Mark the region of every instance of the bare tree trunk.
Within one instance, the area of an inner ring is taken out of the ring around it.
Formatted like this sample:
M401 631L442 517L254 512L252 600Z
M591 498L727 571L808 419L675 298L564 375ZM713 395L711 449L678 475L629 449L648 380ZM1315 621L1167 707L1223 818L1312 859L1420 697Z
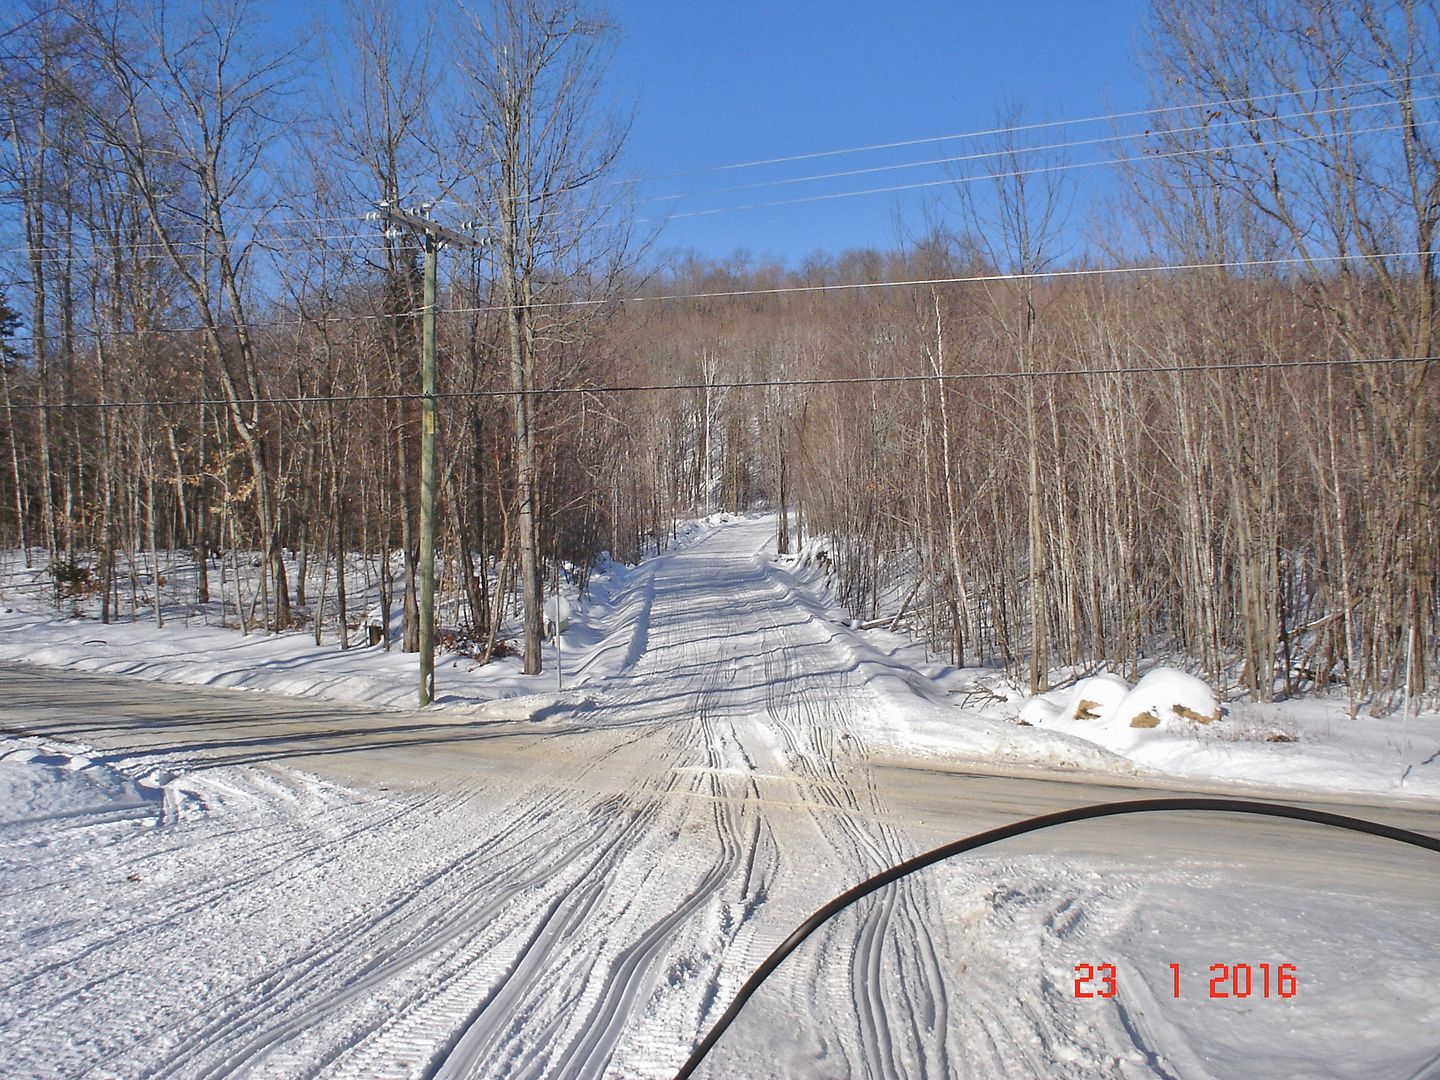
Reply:
M519 287L511 259L504 261L504 288L512 300L508 313L511 372L512 408L515 442L517 500L517 538L520 555L520 585L523 601L523 626L524 674L538 674L542 671L543 606L537 601L541 590L539 561L536 540L536 467L532 401L528 392L532 384L533 368L525 354L522 309L515 300Z

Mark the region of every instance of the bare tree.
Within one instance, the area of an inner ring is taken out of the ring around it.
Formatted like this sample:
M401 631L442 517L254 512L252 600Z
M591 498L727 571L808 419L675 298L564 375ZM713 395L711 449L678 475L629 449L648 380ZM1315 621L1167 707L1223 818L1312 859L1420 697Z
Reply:
M1202 190L1248 204L1289 245L1334 339L1355 359L1379 356L1431 357L1437 340L1440 285L1435 249L1440 219L1440 135L1436 134L1437 109L1427 81L1440 65L1440 8L1415 0L1254 0L1218 5L1192 0L1169 0L1157 6L1151 57L1158 85L1168 97L1218 102L1205 120L1204 153L1188 158L1186 168L1203 180ZM1427 637L1433 624L1437 485L1432 362L1396 368L1363 366L1350 377L1362 457L1375 468L1373 488L1361 505L1363 533L1373 538L1360 592L1369 619L1394 630L1373 636L1366 664L1373 685L1379 672L1395 673L1412 706L1426 682ZM1175 124L1196 127L1193 116L1181 113Z
M346 30L336 49L338 62L349 69L348 81L358 89L354 98L341 97L334 104L334 121L344 176L350 177L354 202L369 209L378 199L396 207L434 185L440 151L433 117L438 81L432 69L432 24L424 21L411 25L393 5L374 0L351 0L345 7ZM421 286L419 250L413 237L386 231L379 268L387 314L383 344L393 394L413 394L419 385L419 316ZM419 648L419 621L416 579L418 563L417 504L413 482L418 466L417 438L419 409L416 400L401 398L395 402L389 427L393 435L399 518L404 566L401 648L413 652Z
M53 393L52 284L65 304L65 326L69 326L70 277L55 256L70 239L69 185L74 165L75 132L74 103L69 71L75 60L75 26L50 4L38 4L8 39L9 50L0 79L0 102L3 106L6 150L0 173L10 196L19 206L29 279L32 355L41 414L37 422L42 528L54 580L61 544L57 523L53 419L50 407ZM70 349L70 336L65 335L65 349Z
M134 190L144 204L154 236L187 288L227 400L232 429L247 453L254 510L273 576L275 627L291 622L289 587L281 542L281 508L272 490L275 449L261 413L264 383L247 309L245 277L253 261L253 221L245 218L246 205L265 198L254 186L281 134L274 107L292 72L291 55L267 53L251 47L253 12L238 2L199 9L190 18L172 17L162 5L144 10L91 8L87 28L97 66L108 75L110 97L90 113L95 130L119 153ZM184 178L180 185L165 182L177 173Z
M1047 594L1048 560L1042 482L1042 390L1035 377L1040 359L1038 287L1035 276L1049 268L1058 256L1058 235L1062 227L1069 190L1053 167L1058 163L1053 152L1027 151L1015 133L1022 115L1020 109L1011 106L998 114L996 127L1002 130L993 154L998 167L993 176L992 201L986 200L973 182L958 186L965 213L990 263L1018 280L989 290L992 316L1002 333L1003 347L1011 352L1022 374L1020 395L1024 425L1028 600L1031 637L1027 678L1032 694L1048 687Z
M615 248L609 235L598 243L594 231L603 208L595 195L597 181L613 169L623 141L621 128L596 112L599 85L607 60L609 28L576 0L496 0L486 11L468 16L469 84L465 97L474 125L472 136L479 205L492 235L502 301L508 312L507 332L514 439L520 581L524 613L524 672L541 672L543 584L539 535L539 448L535 391L541 354L562 334L557 315L544 302L562 279L593 278L593 270L608 260L595 254Z

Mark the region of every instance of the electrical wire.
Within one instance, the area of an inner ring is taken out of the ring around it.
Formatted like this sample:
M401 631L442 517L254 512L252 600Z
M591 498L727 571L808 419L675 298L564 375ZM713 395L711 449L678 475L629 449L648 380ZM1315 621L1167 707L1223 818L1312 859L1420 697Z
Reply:
M1239 127L1256 127L1283 121L1324 116L1352 115L1367 110L1440 100L1440 93L1396 100L1391 99L1276 115L1225 120L1195 125L1124 132L1091 138L1009 147L964 154L761 181L693 192L651 196L638 200L639 206L649 202L686 200L739 191L815 182L910 169L946 165L1039 153L1071 150L1100 145L1117 144L1140 139L1165 137Z
M1100 267L995 273L871 282L856 282L642 295L621 298L534 302L527 306L529 310L553 308L633 304L668 301L790 295L817 292L846 292L882 288L1001 283L1201 270L1274 268L1284 266L1361 262L1392 258L1415 258L1436 255L1434 251L1410 251L1324 256L1298 256L1263 259L1173 263L1123 267ZM469 314L507 311L505 304L488 306L437 308L441 312L452 314Z
M846 376L611 385L564 385L523 390L505 389L441 391L431 395L415 392L363 393L324 395L290 395L237 398L233 404L242 407L265 405L324 405L432 400L439 402L504 398L728 390L959 382L1109 376L1123 377L1246 371L1259 371L1425 364L1440 361L1440 356L1417 357L1325 358L1266 361L1234 361L1204 364L1173 364L1138 367L1122 366L1069 368L1028 371L994 370L930 374ZM207 407L226 408L232 403L224 398L195 398L183 399L18 403L0 409L44 411Z
M695 210L671 212L662 216L640 217L630 221L596 223L595 228L626 228L636 224L664 225L674 221L768 208L786 207L858 197L905 192L945 186L959 187L983 181L1025 177L1041 174L1130 164L1136 161L1152 161L1243 151L1295 143L1322 142L1332 135L1322 132L1212 146L1192 147L1143 154L1137 158L1122 156L1080 162L1058 161L1021 169L975 175L950 176L938 179ZM1012 153L1040 152L1115 142L1154 135L1178 134L1190 129L1169 129L1160 131L1017 149ZM1430 127L1440 123L1440 118L1380 125L1345 131L1345 137ZM1009 156L1011 150L998 150L919 164L940 164ZM806 179L823 180L905 167L887 166L817 176ZM770 187L792 181L778 180L752 185L740 185L723 191ZM537 221L569 211L556 209L535 215ZM593 208L596 213L628 204L616 202ZM693 196L666 196L670 199L698 198L714 192L703 192ZM568 229L564 232L581 232L585 229ZM1229 121L1238 124L1253 121Z
M1364 110L1438 99L1440 95L1433 94L1343 105L1335 107L1182 127L1119 133L1110 136L983 152L764 181L701 191L644 197L635 204L703 198L730 192L821 181L882 172L990 159L1015 154L1052 152L1145 138L1319 116L1352 114ZM1032 130L1182 111L1193 111L1227 105L1386 84L1359 83L1279 94L1230 99L1221 102L1180 105L1156 110L1133 110L1073 120L1046 121L987 129L968 133L790 157L770 161L791 161L907 145L1019 133ZM917 185L900 185L732 207L722 207L638 220L649 223L830 199L897 192L922 187L1008 177L1053 169L1041 169L971 178L948 178ZM305 243L329 240L359 240L374 237L369 233L297 234L278 233L239 240L238 230L267 228L273 225L364 220L364 215L352 214L279 219L250 223L236 223L237 235L231 246L260 243ZM134 244L120 245L90 243L78 246L81 251L109 250L121 246L128 254L141 250L164 252L163 241L141 241ZM34 249L35 256L48 256L40 261L64 261L75 253L57 245ZM1065 168L1075 168L1124 163L1128 159L1117 158L1099 162L1063 163ZM1408 125L1396 124L1349 131L1346 136L1401 129ZM1315 141L1324 135L1306 135L1284 140L1250 143L1245 146L1274 145L1288 141ZM208 246L211 240L175 241L179 248ZM1209 147L1172 152L1166 156L1212 152L1217 148ZM714 167L718 170L748 168L764 161ZM440 202L458 204L473 213L476 208L460 199L448 198ZM187 258L214 257L210 250L186 254ZM1413 76L1413 80L1440 77L1440 72ZM602 210L633 204L616 202L596 208ZM25 249L11 249L10 254L27 253Z
M763 209L769 209L943 187L960 187L991 180L1002 180L1151 161L1205 156L1220 153L1247 152L1274 146L1323 141L1330 136L1322 132L1251 141L1236 145L1194 147L1148 153L1138 158L1118 157L1076 162L1051 162L1029 168L882 186L672 213L661 217L640 217L631 222L598 222L590 228L626 228L633 224L667 224L675 221ZM359 250L385 251L383 239L376 233L341 233L310 236L235 238L228 243L232 250L256 247L274 253L276 245L337 240L359 241ZM1440 125L1440 118L1375 126L1346 131L1347 137ZM176 253L179 258L204 260L216 258L209 246L213 240L175 241L176 248L205 246L206 250ZM166 249L162 241L146 241L124 247L127 252L143 248ZM67 261L68 256L43 256L32 261L54 263ZM96 244L91 250L113 249L116 245ZM579 228L562 230L562 234L588 231ZM24 254L23 249L10 249L11 254ZM329 250L357 250L355 246Z
M769 158L707 167L650 178L669 179L712 172L746 169L849 154L893 149L927 144L1011 134L1043 129L1170 114L1176 112L1205 110L1306 96L1395 86L1395 79L1380 79L1221 99L1207 102L1182 104L1148 109L1134 109L1065 120L1052 120L1006 125L954 134L925 137ZM1422 81L1440 78L1440 70L1409 75L1406 82Z
M639 222L670 221L758 209L782 207L865 196L918 190L944 186L958 186L981 181L1026 177L1040 174L1127 164L1131 162L1130 158L1115 157L1093 161L1052 163L1032 168L973 176L949 177L933 180L778 200L771 200L743 205L677 213L662 219L638 219ZM1150 161L1244 151L1296 143L1324 141L1326 135L1306 134L1266 140L1256 140L1233 146L1187 148L1146 154L1141 160ZM1347 137L1351 136L1435 126L1440 119L1376 126L1347 131Z
M838 293L879 289L986 284L1180 272L1190 270L1249 270L1301 265L1362 263L1388 259L1435 257L1435 251L1400 250L1383 252L1281 257L1265 259L1222 260L1111 267L1098 267L994 273L863 282L851 282L706 291L641 294L617 297L529 302L525 307L527 311L680 301L791 295L809 293ZM421 316L423 308L391 313L362 313L310 319L263 320L246 321L246 329L298 329ZM210 329L204 325L187 325L102 331L110 337L178 333L201 333ZM479 306L436 307L437 313L454 315L508 312L508 304ZM102 333L92 328L78 328L73 332L94 338ZM219 331L228 333L231 328L220 326Z
M1309 88L1146 109L1133 109L1070 119L1047 120L859 146L710 166L701 169L612 180L607 183L635 185L652 181L913 146L1016 134L1039 130L1197 111L1305 96L1393 86L1395 80L1376 80ZM802 178L783 178L757 185L744 185L684 194L647 197L644 201L658 201L705 196L735 190L843 177L871 171L882 171L974 159L977 155L962 156L883 166L868 170L846 170ZM1322 115L1339 114L1413 101L1431 101L1436 95L1393 99L1257 118L1266 122ZM1017 148L1020 152L1082 146L1155 134L1172 134L1204 128L1202 124L1194 128L1172 128L1053 144L1045 147ZM240 229L274 225L364 220L364 214L336 214L235 223ZM1440 72L1426 72L1409 76L1410 83L1440 78ZM65 248L55 245L35 249L37 254L62 254ZM460 199L445 198L438 203L474 208ZM141 195L124 191L118 196L139 204ZM1210 128L1250 122L1237 120L1213 124ZM306 240L324 237L286 236L277 239ZM146 241L140 246L163 247L160 241ZM1008 151L994 151L978 157L998 155Z

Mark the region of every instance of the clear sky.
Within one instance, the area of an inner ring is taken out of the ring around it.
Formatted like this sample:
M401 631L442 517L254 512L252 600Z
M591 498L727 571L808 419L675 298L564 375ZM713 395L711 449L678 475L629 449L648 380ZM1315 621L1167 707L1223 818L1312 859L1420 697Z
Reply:
M983 0L863 2L859 0L782 0L757 4L738 0L613 0L608 9L621 30L612 68L617 97L636 99L626 168L637 175L686 174L649 182L643 189L650 197L687 193L685 200L659 199L639 206L641 218L670 217L659 243L721 256L740 248L794 262L810 252L896 244L896 215L914 228L924 199L955 205L944 186L822 200L813 196L944 180L957 165L908 168L721 192L714 189L974 153L974 141L928 142L904 148L829 156L772 166L715 171L719 165L974 131L994 126L998 108L1011 101L1029 121L1069 119L1141 107L1146 101L1135 58L1146 0ZM1107 135L1107 125L1083 125L1035 132L1034 142L1054 142ZM1079 204L1104 186L1104 170L1082 168L1068 171ZM814 201L710 214L704 211L800 198ZM1073 152L1073 161L1107 156L1103 148ZM993 170L993 164L971 163L972 171Z
M617 109L633 117L623 174L647 179L637 189L636 213L648 230L665 221L657 246L723 258L738 250L795 264L811 252L897 246L900 227L920 231L927 200L956 222L955 171L994 172L993 160L898 168L984 150L980 141L937 138L992 128L1002 107L1019 108L1024 122L1067 120L1142 108L1147 102L1136 57L1149 0L593 0L617 26L608 87ZM304 34L342 19L337 0L257 0L267 33ZM1062 172L1076 203L1069 224L1069 254L1078 252L1089 224L1082 210L1086 199L1107 190L1109 171L1083 166ZM1107 123L1037 129L1024 137L1036 144L1102 139L1116 130ZM1066 151L1072 165L1109 156L1112 148L1096 144ZM826 155L760 167L718 168L784 156ZM914 140L913 146L839 154L829 151ZM910 189L849 196L853 192L902 186ZM483 11L486 0L460 0ZM419 0L442 6L454 0Z

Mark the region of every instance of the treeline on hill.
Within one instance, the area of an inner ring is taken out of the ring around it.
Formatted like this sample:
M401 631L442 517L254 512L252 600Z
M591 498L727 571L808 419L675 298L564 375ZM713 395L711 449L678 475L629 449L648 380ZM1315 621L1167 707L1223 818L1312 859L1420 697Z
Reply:
M297 625L314 609L303 566L355 551L377 556L413 647L417 488L419 251L413 238L363 227L358 216L378 197L400 202L438 168L424 154L442 143L453 197L485 218L484 248L441 253L439 545L442 575L480 636L527 607L538 638L538 592L558 560L587 566L602 550L630 560L661 543L677 516L710 510L778 509L781 551L815 537L856 617L900 619L958 664L999 663L1034 690L1058 667L1133 665L1156 650L1187 656L1215 682L1262 698L1344 683L1354 703L1416 702L1436 682L1440 457L1432 363L1437 315L1435 228L1440 216L1440 26L1432 6L1404 3L1161 2L1150 25L1157 109L1142 140L1120 141L1125 195L1093 220L1094 251L1061 263L1069 180L1061 150L1038 150L1011 124L912 240L788 267L687 257L643 274L605 185L620 139L593 108L605 28L566 0L503 0L451 30L463 60L402 29L381 5L357 7L332 54L366 92L286 125L274 105L301 82L289 61L243 36L243 14L158 24L142 10L36 6L5 35L6 200L23 242L5 332L0 528L7 544L47 550L56 575L94 573L110 617L117 565L145 552L192 551L203 601L208 549L269 551L265 625ZM468 123L441 131L428 99L445 89ZM345 616L344 576L331 575L326 607Z

